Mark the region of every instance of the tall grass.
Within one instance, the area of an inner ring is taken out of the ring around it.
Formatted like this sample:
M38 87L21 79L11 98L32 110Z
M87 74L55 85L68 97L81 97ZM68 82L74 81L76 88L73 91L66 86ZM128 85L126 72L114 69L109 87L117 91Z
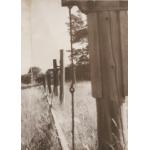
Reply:
M94 98L92 98L91 93L91 86L90 82L77 82L75 86L75 149L78 150L96 150L97 148L97 126L96 119L97 121L96 114L96 103ZM56 109L58 119L61 127L65 135L69 145L70 150L72 149L71 142L72 144L71 137L71 95L69 91L70 85L69 83L66 83L65 88L65 95L64 102L61 106L59 103L59 101L56 97L53 101L54 105L53 104L54 109Z
M35 87L33 88L22 90L21 95L22 98L21 103L21 113L22 111L21 118L21 132L22 130L21 140L22 150L61 150L60 144L58 138L53 119L49 111L49 106L45 97L44 97L42 92L40 88Z

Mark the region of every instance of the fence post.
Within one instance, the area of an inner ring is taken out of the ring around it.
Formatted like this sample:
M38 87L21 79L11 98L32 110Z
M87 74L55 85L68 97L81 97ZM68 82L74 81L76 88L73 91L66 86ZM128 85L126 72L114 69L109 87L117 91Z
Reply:
M46 72L47 82L49 93L51 93L52 92L51 87L51 75L50 71L48 71Z
M60 51L60 76L59 74L60 82L60 94L59 95L60 101L62 104L64 97L64 54L62 48Z
M56 96L58 96L58 73L57 64L57 60L55 59L53 59L53 70L54 68L53 75L53 80L54 84L53 82L54 86L53 89L55 97Z

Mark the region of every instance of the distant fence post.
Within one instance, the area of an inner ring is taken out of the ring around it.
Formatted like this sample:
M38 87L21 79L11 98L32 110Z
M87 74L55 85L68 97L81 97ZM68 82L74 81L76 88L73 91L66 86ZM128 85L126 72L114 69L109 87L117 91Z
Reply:
M51 87L51 75L50 71L47 71L46 74L48 87L48 88L50 94L52 92Z
M54 83L54 88L53 89L55 96L58 96L58 75L57 64L57 60L55 59L53 59L53 69L54 69L53 73L53 77L54 81L53 79Z
M43 83L44 91L46 91L46 79L44 74L43 79Z
M59 97L61 104L63 102L64 96L64 54L62 48L60 51L60 76L59 74L60 82L60 92Z

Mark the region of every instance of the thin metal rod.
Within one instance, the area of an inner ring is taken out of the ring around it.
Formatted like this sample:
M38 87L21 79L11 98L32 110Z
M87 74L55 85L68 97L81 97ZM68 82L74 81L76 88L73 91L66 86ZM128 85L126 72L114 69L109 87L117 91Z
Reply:
M75 150L75 142L74 131L75 127L74 120L74 93L72 93L72 150Z
M72 85L74 82L73 80L74 76L74 68L73 55L73 44L72 40L73 42L72 35L72 22L71 11L71 7L69 7L69 12L70 26L70 40L71 54L71 59L72 73Z
M74 94L75 88L74 90L75 76L74 68L73 53L73 44L72 40L73 42L72 37L72 25L71 10L72 6L69 7L69 12L70 26L70 39L71 53L71 60L72 74L72 81L70 89L72 101L72 150L75 150L75 144L74 131L75 127L74 118Z

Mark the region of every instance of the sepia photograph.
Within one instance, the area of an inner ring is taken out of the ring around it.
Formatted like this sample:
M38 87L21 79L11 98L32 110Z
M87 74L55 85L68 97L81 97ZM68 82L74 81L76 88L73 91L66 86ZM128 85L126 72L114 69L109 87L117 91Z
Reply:
M128 0L21 0L21 144L21 150L128 150Z

